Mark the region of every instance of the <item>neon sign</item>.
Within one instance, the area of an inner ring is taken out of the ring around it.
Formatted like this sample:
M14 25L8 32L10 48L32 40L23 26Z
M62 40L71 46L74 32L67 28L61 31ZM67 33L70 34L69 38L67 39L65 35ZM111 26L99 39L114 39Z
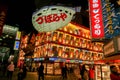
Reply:
M89 5L90 13L89 11L90 15L90 19L91 27L90 25L92 32L91 30L92 34L92 38L103 38L104 36L104 29L102 19L102 13L101 0L91 0L89 1Z
M32 21L33 25L35 29L39 32L46 32L53 31L60 28L65 26L70 22L72 18L75 13L75 11L70 8L59 6L45 6L47 7L43 7L43 8L39 10L34 13L33 12Z

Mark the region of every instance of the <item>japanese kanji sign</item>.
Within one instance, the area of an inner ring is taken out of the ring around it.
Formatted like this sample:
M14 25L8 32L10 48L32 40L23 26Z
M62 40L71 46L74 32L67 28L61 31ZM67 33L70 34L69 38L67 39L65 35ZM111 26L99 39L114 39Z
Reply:
M33 25L35 29L39 32L46 32L53 31L59 28L66 26L71 20L75 12L75 11L70 8L59 6L47 6L39 10L34 13L33 12L32 21Z
M103 20L102 9L101 0L89 0L89 10L90 20L91 34L92 38L94 39L98 38L96 39L103 38L104 38L104 29Z

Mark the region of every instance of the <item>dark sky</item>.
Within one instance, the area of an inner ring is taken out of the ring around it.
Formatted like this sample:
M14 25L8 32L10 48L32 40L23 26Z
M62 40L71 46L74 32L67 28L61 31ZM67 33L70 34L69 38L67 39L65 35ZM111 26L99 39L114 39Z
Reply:
M31 21L32 15L32 13L37 9L35 8L40 8L44 6L53 5L55 5L59 3L64 4L66 6L82 6L82 9L83 11L87 9L88 7L88 0L0 0L0 3L4 3L8 5L8 9L6 21L5 23L7 24L20 26L19 27L21 31L22 30L26 31L26 33L28 33L34 30L34 28ZM88 18L88 13L87 15L83 12L82 11L83 25L87 26L89 25L85 25L89 23L90 22L85 23L87 22L85 21L90 21L86 18ZM116 8L117 7L116 2L118 0L110 0L111 2L115 4Z
M35 5L34 2L31 1L33 0L29 0L29 4L27 1L19 0L10 0L12 1L8 3L8 11L6 20L6 24L15 25L19 26L20 30L23 30L27 32L28 33L34 29L32 25L31 18L32 18L32 14L35 9Z
M4 3L7 3L8 7L7 18L6 17L6 22L5 22L6 24L15 25L19 26L20 30L23 30L27 32L25 33L28 33L34 30L34 26L33 28L31 20L32 16L32 13L37 9L35 8L40 8L44 6L50 5L54 5L58 3L61 3L66 5L67 6L81 6L85 8L86 8L87 2L87 0L3 0Z

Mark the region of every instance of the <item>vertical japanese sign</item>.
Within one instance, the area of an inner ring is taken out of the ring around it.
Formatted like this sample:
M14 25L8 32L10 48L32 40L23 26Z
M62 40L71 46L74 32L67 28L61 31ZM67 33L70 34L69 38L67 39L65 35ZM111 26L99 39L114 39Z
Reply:
M120 8L115 8L113 3L110 2L110 0L102 0L102 5L103 15L104 27L105 39L109 39L115 36L120 35L120 16L119 11L120 13Z
M104 37L104 31L103 18L102 11L101 0L89 0L89 11L90 21L91 35L93 39L105 38Z
M7 9L6 5L4 5L0 4L0 36L2 34L3 26L4 24L7 11Z
M113 25L112 15L113 10L114 12L114 8L110 7L112 6L109 1L110 0L102 0L102 4L103 14L103 18L104 26L105 38L106 38L110 37L108 38L112 37L113 31L114 33L113 27L112 23Z

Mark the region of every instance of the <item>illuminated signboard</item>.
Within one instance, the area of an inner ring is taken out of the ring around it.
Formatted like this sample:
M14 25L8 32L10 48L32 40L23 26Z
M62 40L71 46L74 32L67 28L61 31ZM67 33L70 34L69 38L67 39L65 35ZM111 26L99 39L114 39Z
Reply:
M84 61L80 60L79 59L79 63L82 63Z
M39 58L34 58L34 61L39 61Z
M105 34L105 38L111 37L111 36L113 33L113 27L112 23L113 25L112 17L112 13L114 10L114 9L111 5L109 1L110 0L101 0L102 2L102 7L103 11L102 9L103 13L102 11L103 15L104 29ZM107 5L106 6L106 4L107 4Z
M58 59L59 58L49 58L50 61L54 61Z
M69 58L68 60L67 58L66 62L70 62Z
M20 28L9 25L4 25L3 29L3 33L8 34L14 36L16 36L16 34L19 29Z
M21 36L21 32L19 31L17 31L16 36L16 40L20 40Z
M39 32L46 32L53 31L57 29L65 26L70 22L72 18L75 13L75 11L73 9L65 7L59 6L46 6L36 12L34 14L33 12L32 21L33 25L35 29Z
M40 60L45 60L45 58L40 58Z
M104 28L103 21L102 16L103 18L102 13L102 11L101 0L89 0L89 10L90 20L91 34L92 38L94 39L98 38L96 39L100 38L104 38Z
M45 60L45 58L34 58L34 61L41 61Z
M105 38L107 39L111 39L111 38L120 34L120 25L119 27L120 23L120 19L119 8L115 8L113 3L110 2L110 0L102 0L102 4L103 16L104 28Z
M67 59L62 59L61 57L60 62L65 62L66 60Z
M76 61L74 60L70 60L71 63L74 63ZM68 62L69 62L69 61L68 60Z
M20 41L15 41L14 48L14 50L18 50L19 49Z

